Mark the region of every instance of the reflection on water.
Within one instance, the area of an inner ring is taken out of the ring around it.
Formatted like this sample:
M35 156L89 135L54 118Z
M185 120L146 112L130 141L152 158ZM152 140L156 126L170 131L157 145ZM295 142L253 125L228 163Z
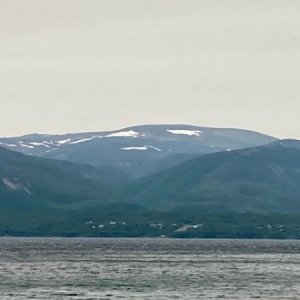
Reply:
M0 238L0 299L82 299L209 299L300 299L300 241L214 240L134 239L64 239Z

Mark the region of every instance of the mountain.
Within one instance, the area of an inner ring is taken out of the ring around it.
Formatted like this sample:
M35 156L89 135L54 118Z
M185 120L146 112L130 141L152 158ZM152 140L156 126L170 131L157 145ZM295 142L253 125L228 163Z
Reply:
M148 208L169 211L188 211L196 213L224 212L228 211L266 213L274 212L283 213L300 213L300 150L296 147L300 142L292 141L293 147L289 146L291 141L281 141L264 146L206 155L188 161L157 174L137 180L124 189L123 193L133 201Z
M184 157L189 158L199 155L263 145L277 140L275 138L259 133L247 130L219 128L212 128L186 125L141 125L108 132L77 133L73 134L57 135L43 135L35 134L13 138L0 138L0 146L26 154L49 158L89 164L95 166L108 166L120 169L129 173L134 177L140 177L154 173L162 170L162 165L171 166L183 161Z
M107 168L93 168L92 166L29 156L0 147L0 205L2 208L28 208L69 207L76 208L100 205L109 203L117 199L113 186L123 185L126 181L120 172L109 169L111 179L107 178Z
M295 139L280 139L282 140L277 140L269 144L270 146L279 145L283 147L290 148L300 149L300 141Z
M109 237L161 237L236 238L299 238L300 188L300 151L298 147L300 142L280 141L259 147L209 154L194 158L192 154L179 154L161 159L163 169L174 166L153 176L137 180L124 186L130 180L127 175L112 168L98 167L82 164L29 156L0 147L0 236L72 236ZM173 166L177 161L183 161L180 165Z

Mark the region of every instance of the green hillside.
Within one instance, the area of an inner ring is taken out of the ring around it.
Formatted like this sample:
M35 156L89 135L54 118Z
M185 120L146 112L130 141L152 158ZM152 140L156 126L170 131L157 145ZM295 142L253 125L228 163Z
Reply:
M112 187L115 184L124 183L122 175L117 171L114 177L110 168L110 179L106 178L106 170L96 169L90 166L27 156L19 153L0 148L0 205L2 209L10 207L15 209L22 208L69 207L76 208L85 207L91 205L98 205L117 200L117 196Z
M240 212L254 212L263 213L267 212L300 213L300 153L298 149L275 144L267 146L207 155L196 158L165 171L139 180L127 186L123 191L131 201L152 209L166 210L189 211L202 213L231 211Z

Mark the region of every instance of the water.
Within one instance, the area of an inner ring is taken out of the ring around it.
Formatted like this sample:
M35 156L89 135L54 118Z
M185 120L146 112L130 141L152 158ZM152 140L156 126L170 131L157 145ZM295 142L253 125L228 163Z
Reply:
M79 299L83 300L102 299L241 299L300 299L300 241L217 240L184 240L162 239L70 239L52 238L48 239L38 238L0 238L0 299Z

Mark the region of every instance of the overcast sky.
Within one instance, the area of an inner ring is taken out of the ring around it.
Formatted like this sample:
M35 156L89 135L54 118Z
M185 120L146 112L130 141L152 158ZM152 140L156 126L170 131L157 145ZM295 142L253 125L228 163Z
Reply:
M0 0L0 136L19 135L32 132L49 133L108 130L137 124L152 123L183 123L207 126L236 127L256 130L280 137L300 138L300 0L225 0L54 0Z

